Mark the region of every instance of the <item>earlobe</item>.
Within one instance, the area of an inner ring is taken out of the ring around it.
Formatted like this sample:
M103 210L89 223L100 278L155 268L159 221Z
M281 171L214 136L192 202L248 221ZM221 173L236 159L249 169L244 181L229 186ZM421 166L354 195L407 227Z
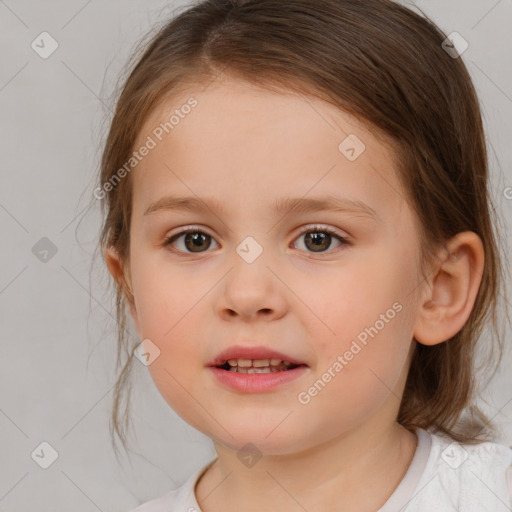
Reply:
M480 287L484 266L484 249L480 237L474 232L466 231L458 234L449 241L440 255L439 263L425 286L429 288L424 296L423 302L418 305L419 309L414 332L414 338L420 343L427 345L435 345L448 340L457 334L465 324L471 313Z

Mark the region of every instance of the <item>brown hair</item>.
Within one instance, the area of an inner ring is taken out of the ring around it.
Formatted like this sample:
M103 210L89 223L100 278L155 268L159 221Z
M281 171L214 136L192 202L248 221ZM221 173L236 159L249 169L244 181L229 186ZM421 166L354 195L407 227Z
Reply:
M187 85L205 83L222 73L274 91L290 91L318 97L363 120L373 132L383 134L392 142L399 179L417 219L421 249L420 269L425 277L437 251L451 237L466 229L480 235L485 251L485 267L473 311L464 327L448 341L434 346L416 344L397 421L408 429L431 427L459 442L477 443L485 440L492 424L474 403L477 370L488 369L495 347L501 360L502 342L497 324L497 299L505 280L491 214L486 146L478 98L462 58L453 58L441 47L446 36L430 19L389 0L209 0L197 2L162 26L137 56L137 61L122 86L102 156L98 187L103 187L130 158L138 132L152 111ZM102 201L104 222L99 243L104 255L108 246L115 249L124 263L128 262L131 203L130 173L106 193ZM118 369L123 348L127 358L116 382L112 426L126 448L124 431L129 415L129 393L122 427L119 416L121 401L133 363L134 349L141 341L128 339L125 312L133 297L127 284L114 282L118 331ZM477 342L490 315L496 336L490 345L489 360L477 369Z

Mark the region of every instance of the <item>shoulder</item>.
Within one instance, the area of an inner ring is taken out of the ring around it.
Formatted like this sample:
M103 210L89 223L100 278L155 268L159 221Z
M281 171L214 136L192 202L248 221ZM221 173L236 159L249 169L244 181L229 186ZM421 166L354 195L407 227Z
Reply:
M146 502L128 512L200 512L195 496L195 488L196 484L205 471L217 460L215 458L189 476L189 478L178 488L170 491L159 497Z
M428 475L424 475L432 481L431 490L436 489L438 495L457 510L468 512L500 511L506 512L511 510L512 502L512 448L504 445L492 442L482 442L474 445L458 443L448 438L435 434L431 434L432 441L431 452L428 464Z
M449 474L466 473L474 473L484 477L488 474L496 474L496 472L502 472L504 476L506 472L512 465L512 448L504 445L492 442L483 442L476 444L462 444L442 436L434 434L432 434L432 452L436 456L438 469Z
M174 510L173 507L176 501L177 495L183 488L183 486L179 488L171 491L159 497L146 502L128 512L170 512Z

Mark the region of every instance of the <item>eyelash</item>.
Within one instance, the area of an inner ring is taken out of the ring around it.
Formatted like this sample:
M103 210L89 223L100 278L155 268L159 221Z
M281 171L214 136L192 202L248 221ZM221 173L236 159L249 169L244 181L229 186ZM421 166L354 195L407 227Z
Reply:
M338 240L339 240L342 245L336 249L341 249L342 246L349 246L353 244L345 238L338 234L338 232L334 229L322 226L314 225L298 234L296 238L298 238L310 232L315 232L328 233ZM213 237L198 227L190 226L177 233L174 234L164 240L163 247L170 247L173 242L183 235L190 233L200 233L208 236L213 239ZM170 248L171 251L183 257L195 254L202 254L200 253L193 253L180 251L173 248ZM316 253L311 251L306 251L319 256L323 254L328 254L334 251L329 251Z

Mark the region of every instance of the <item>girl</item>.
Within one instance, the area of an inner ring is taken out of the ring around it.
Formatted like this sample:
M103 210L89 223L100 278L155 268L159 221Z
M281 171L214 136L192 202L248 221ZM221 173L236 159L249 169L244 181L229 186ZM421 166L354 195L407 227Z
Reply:
M327 511L362 512L430 511L505 512L512 508L512 449L492 441L490 422L475 406L475 354L489 311L494 322L503 270L491 213L485 140L477 97L461 55L466 45L462 35L445 36L431 21L390 0L206 0L197 3L165 25L146 48L123 85L104 151L96 194L105 210L100 246L116 287L120 355L123 346L129 355L117 383L113 426L125 444L118 417L121 394L136 356L145 364L164 399L186 422L213 439L217 456L176 489L137 508L137 512ZM134 344L124 336L127 308L139 338Z

